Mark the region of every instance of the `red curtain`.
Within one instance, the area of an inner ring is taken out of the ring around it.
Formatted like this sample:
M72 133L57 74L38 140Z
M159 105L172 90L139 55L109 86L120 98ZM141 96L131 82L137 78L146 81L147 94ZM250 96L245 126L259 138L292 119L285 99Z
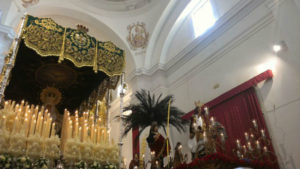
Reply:
M239 139L241 140L241 144L246 144L245 139L244 133L249 131L250 128L253 128L252 120L255 119L257 122L259 129L264 129L268 137L268 133L266 127L266 126L262 112L255 91L256 90L252 87L218 104L214 105L210 107L210 115L212 116L225 127L226 131L228 137L226 141L226 154L232 154L232 149L236 148L236 140ZM256 145L251 145L254 146Z

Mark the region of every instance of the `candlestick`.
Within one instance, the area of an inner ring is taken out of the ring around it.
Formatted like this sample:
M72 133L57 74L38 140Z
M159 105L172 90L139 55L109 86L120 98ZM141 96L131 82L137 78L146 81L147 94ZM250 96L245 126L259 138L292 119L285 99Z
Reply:
M245 154L247 153L247 149L245 145L243 145L243 149Z
M266 146L263 147L265 148L263 148L265 153L269 152L268 151Z
M214 117L210 117L212 118L210 119L213 126L215 124Z
M237 146L240 150L240 140L237 139L236 141L237 145Z
M241 154L239 150L237 150L237 155L240 159L241 158Z
M207 138L205 130L203 133L204 140L203 138L204 143L206 143L207 142Z
M225 141L225 138L223 133L219 134L221 135L221 140L224 144Z
M255 129L257 129L257 124L256 120L253 120L252 122Z
M245 136L246 142L249 138L249 136L247 132L245 132Z
M262 128L261 133L262 137L265 138L265 132Z
M205 112L205 115L208 116L209 116L209 112L208 107L206 107L204 108Z
M248 143L248 148L251 152L252 148L251 143L249 141Z
M256 142L257 149L260 150L260 144L258 140Z

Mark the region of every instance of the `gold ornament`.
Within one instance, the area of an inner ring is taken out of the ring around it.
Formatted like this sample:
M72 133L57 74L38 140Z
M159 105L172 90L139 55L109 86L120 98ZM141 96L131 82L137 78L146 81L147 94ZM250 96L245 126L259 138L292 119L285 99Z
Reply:
M59 103L61 99L61 92L57 89L53 87L48 87L44 89L43 89L41 93L40 98L43 103L52 103L52 105L55 105Z

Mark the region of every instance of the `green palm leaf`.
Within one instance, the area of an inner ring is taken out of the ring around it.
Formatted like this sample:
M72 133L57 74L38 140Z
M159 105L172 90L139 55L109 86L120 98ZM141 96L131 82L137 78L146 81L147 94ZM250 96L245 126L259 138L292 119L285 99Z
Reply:
M163 127L165 129L167 125L168 109L168 104L170 99L173 104L174 98L171 94L163 98L161 93L156 99L155 94L151 95L149 91L142 90L135 93L135 97L137 98L138 102L137 104L131 104L123 109L125 111L130 110L133 112L129 115L122 116L122 120L125 128L124 130L123 137L127 135L130 130L134 128L139 128L139 134L141 134L143 130L152 124L152 122L156 121L159 127ZM185 131L185 127L189 122L181 118L185 114L176 107L172 106L170 108L170 125L174 126L179 132Z

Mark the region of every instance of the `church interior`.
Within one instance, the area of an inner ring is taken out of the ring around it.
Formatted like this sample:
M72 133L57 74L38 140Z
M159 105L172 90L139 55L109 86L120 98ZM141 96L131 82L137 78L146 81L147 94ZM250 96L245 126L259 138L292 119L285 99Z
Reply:
M300 111L300 0L50 0L0 0L0 168L8 169L194 169L300 169L300 151L299 147Z

